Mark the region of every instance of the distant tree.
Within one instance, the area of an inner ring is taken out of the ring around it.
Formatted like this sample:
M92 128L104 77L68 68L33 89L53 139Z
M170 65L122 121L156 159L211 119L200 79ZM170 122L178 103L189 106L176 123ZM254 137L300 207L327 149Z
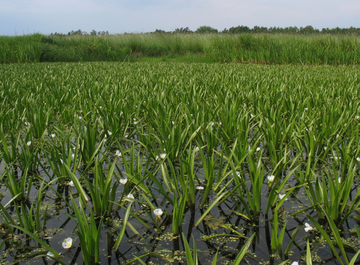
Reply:
M360 36L360 28L353 27L347 28L322 28L321 30L317 29L310 25L304 27L300 27L292 26L283 28L279 27L268 27L254 26L251 30L249 27L241 25L236 27L226 28L220 32L223 33L237 34L246 33L260 33L283 34L301 34L305 35L310 34L331 34L336 35L340 34L347 35L355 35ZM108 31L97 31L93 29L89 34L85 31L80 29L75 31L73 30L67 33L67 35L85 35L100 36L109 35ZM194 33L187 27L180 27L182 28L177 28L173 31L165 31L160 29L156 29L153 33L162 34L167 34L178 33L183 34ZM199 33L218 33L218 30L209 26L201 26L194 32ZM65 36L66 34L56 32L49 35ZM132 33L123 33L126 34L134 34Z
M161 34L166 34L167 32L163 30L159 29L157 29L152 33Z
M360 28L350 27L349 30L348 28L346 33L349 34L356 34L360 35Z
M246 33L251 33L251 29L249 27L241 25L242 26L233 27L229 28L229 33L233 34Z
M344 29L337 27L332 29L329 31L333 34L345 34L348 30L349 29Z
M187 26L186 28L180 27L182 28L177 28L172 32L174 33L178 33L182 34L193 33Z
M195 32L196 33L202 33L200 34L209 33L218 33L218 30L209 26L202 26L198 28Z
M286 33L284 28L276 27L270 27L268 31L269 31L269 33L277 34L282 33Z
M268 31L267 27L264 27L254 26L252 30L251 29L252 33L268 33Z
M302 34L310 34L319 33L319 30L318 29L314 29L311 25L309 25L305 27L300 27L299 33Z
M72 31L67 34L69 35L87 35L87 32L83 31L82 32L80 28L79 30L75 31L72 30Z
M283 28L276 27L272 27L272 28L271 32L274 33L283 33L284 32Z
M294 34L298 33L299 29L295 26L296 27L290 27L292 26L284 28L284 33L290 34Z
M322 28L321 33L325 34L329 34L330 33L330 29L328 28Z
M109 35L109 32L107 31L98 31L97 35L102 36Z

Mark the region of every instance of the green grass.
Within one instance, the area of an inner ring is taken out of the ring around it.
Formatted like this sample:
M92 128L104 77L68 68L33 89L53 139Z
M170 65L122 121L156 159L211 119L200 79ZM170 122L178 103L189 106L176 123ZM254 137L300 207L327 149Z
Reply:
M252 34L158 34L145 33L141 34L132 34L101 36L78 35L68 36L59 36L53 35L47 36L38 34L12 37L0 36L0 63L61 62L89 62L93 61L148 62L211 62L273 64L327 64L331 65L348 64L358 64L360 60L360 46L359 37L342 35L316 35Z

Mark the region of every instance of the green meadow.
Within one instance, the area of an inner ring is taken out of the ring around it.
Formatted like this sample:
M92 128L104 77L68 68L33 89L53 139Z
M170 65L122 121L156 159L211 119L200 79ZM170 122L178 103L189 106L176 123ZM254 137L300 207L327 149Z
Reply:
M360 90L359 43L356 37L308 36L304 37L253 35L224 36L212 35L182 36L141 34L103 37L77 37L41 36L1 37L0 92L0 264L319 264L357 264L360 246Z

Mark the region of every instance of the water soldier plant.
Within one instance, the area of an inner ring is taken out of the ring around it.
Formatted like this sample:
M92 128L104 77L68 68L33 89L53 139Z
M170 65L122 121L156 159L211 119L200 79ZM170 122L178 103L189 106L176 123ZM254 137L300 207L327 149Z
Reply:
M322 66L146 63L97 63L59 63L0 65L0 158L0 263L46 263L51 259L62 264L78 263L95 264L173 264L182 262L204 264L303 264L357 264L359 255L359 212L360 120L358 66Z

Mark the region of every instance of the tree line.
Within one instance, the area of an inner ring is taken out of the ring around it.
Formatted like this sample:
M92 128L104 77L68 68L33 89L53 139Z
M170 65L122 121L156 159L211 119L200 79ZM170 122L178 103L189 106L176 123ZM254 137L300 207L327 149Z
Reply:
M253 33L271 33L276 34L280 33L287 34L315 34L319 33L326 34L345 34L349 35L353 34L360 35L360 28L351 27L349 28L338 28L340 27L332 28L322 28L321 30L317 29L310 25L305 27L287 27L283 28L279 27L267 27L255 26L252 28L242 25L240 26L228 28L230 29L225 28L224 30L220 31L216 29L209 26L202 26L198 28L194 31L191 31L188 27L182 28L178 28L173 31L168 31L168 32L158 29L151 33L185 33L183 34L192 33L221 33L230 34Z
M252 28L243 25L226 29L219 31L216 29L209 26L202 26L193 31L186 27L177 28L173 31L165 31L157 28L154 32L149 32L147 33L160 34L190 34L194 33L201 34L207 34L211 33L216 34L228 34L257 33L281 34L300 34L304 35L315 34L333 34L356 35L360 35L360 28L351 27L349 28L322 28L321 30L317 29L310 25L309 26L301 27L292 26L283 28L279 27L269 27L255 26ZM65 34L55 32L50 35L60 35L64 36L69 35L82 35L101 36L105 36L110 35L108 31L97 31L93 29L90 33L80 30L73 30ZM130 33L123 33L126 34L132 34Z

